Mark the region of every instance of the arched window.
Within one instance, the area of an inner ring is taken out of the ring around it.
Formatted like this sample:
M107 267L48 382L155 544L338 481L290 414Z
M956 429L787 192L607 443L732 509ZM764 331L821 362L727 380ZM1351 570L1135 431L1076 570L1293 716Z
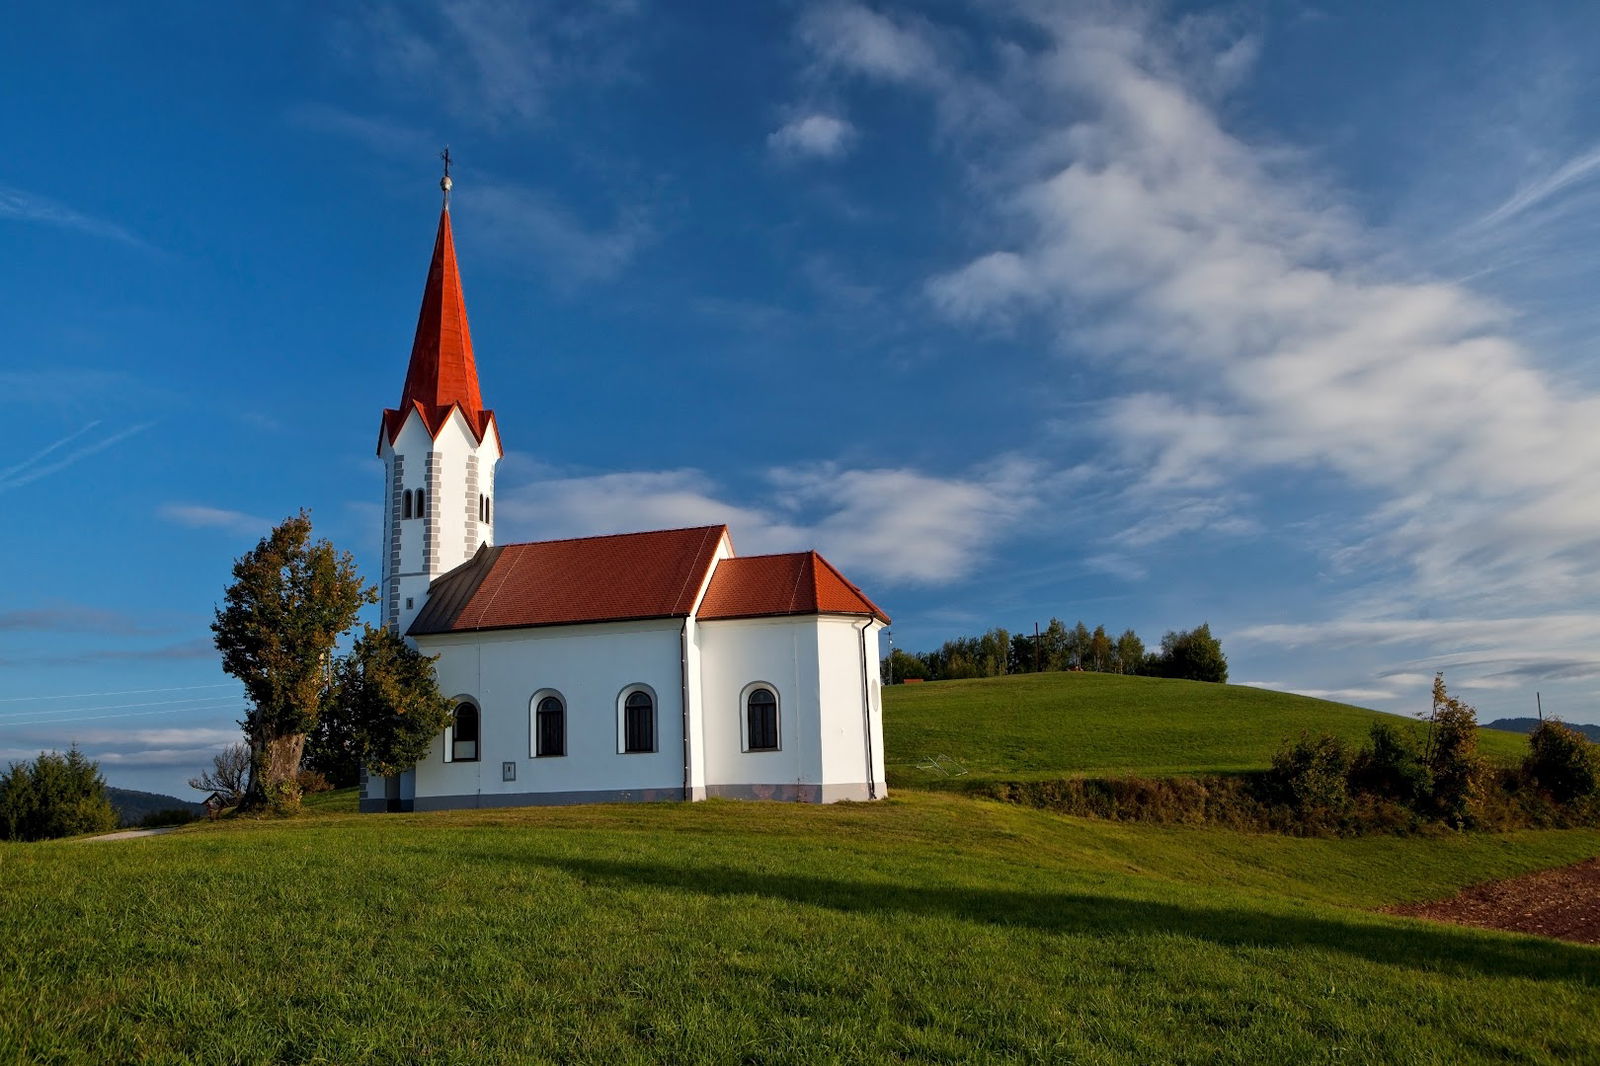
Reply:
M478 501L478 508L477 519L481 522L485 521L484 495L480 494Z
M624 753L648 753L656 750L654 701L650 693L643 690L634 690L625 697L623 711Z
M480 724L479 711L473 704L463 702L457 706L452 727L452 761L477 761L479 757L479 728Z
M403 491L403 519L409 519L413 517L413 504L412 493L409 489Z
M418 488L415 492L415 517L424 517L426 513L426 494L424 489Z
M779 749L778 712L777 699L773 691L764 687L758 687L749 691L746 701L747 721L747 751L769 751Z
M491 523L493 511L492 502L492 497L485 497L485 521Z
M547 695L537 701L535 715L535 757L565 756L565 707L563 701L556 695Z

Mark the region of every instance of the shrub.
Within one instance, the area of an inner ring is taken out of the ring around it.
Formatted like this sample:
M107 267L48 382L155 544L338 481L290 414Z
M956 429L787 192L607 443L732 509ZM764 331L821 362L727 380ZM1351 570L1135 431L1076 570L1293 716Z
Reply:
M1370 731L1368 744L1355 756L1348 780L1352 791L1417 809L1427 806L1433 790L1432 772L1425 763L1413 736L1402 732L1390 723L1380 721L1374 723Z
M1540 722L1529 737L1530 752L1522 764L1523 775L1532 786L1547 793L1559 803L1570 804L1588 799L1600 791L1600 749L1575 730L1556 720Z
M303 769L297 773L296 782L302 794L313 794L332 790L333 786L324 774L316 770Z
M1285 742L1274 756L1266 781L1269 798L1297 813L1308 829L1333 829L1347 816L1350 805L1348 782L1352 759L1345 741L1329 732L1315 736L1303 731L1298 740Z
M1456 698L1448 696L1442 673L1436 675L1433 687L1433 708L1428 720L1429 734L1424 760L1433 777L1431 800L1432 814L1458 829L1472 824L1474 812L1484 800L1484 787L1489 776L1487 765L1477 750L1477 725L1475 709Z
M153 828L185 824L194 820L196 816L192 810L185 808L170 808L148 813L138 822L141 828Z
M14 763L0 779L0 838L34 841L93 832L105 832L117 828L119 820L107 797L106 787L97 765L73 746L66 755L42 752L33 763Z

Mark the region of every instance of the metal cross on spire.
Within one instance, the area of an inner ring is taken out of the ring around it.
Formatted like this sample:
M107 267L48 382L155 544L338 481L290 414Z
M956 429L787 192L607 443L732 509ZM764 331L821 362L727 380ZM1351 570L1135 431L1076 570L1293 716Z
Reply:
M443 175L440 182L440 187L444 195L445 206L448 207L450 194L453 184L450 174L451 158L448 146L447 145L441 154L444 167Z

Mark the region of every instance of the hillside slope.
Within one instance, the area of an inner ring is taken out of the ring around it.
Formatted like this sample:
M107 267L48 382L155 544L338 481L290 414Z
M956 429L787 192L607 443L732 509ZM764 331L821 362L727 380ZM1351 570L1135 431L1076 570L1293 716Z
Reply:
M947 787L960 780L1023 780L1079 775L1163 775L1231 772L1265 768L1284 738L1327 729L1357 745L1365 740L1374 721L1385 720L1405 728L1415 725L1411 720L1339 703L1250 687L1094 673L1057 672L988 679L891 686L884 690L886 758L891 786ZM1495 761L1513 762L1527 749L1524 736L1482 730L1481 749ZM949 776L958 767L968 771L964 779ZM937 756L943 769L929 769Z
M949 795L913 791L880 804L825 807L729 802L373 816L312 814L294 821L201 823L162 837L111 844L0 844L0 898L27 904L0 908L0 1061L617 1063L1036 1062L1152 1063L1543 1062L1600 1060L1600 950L1372 914L1366 907L1445 895L1473 881L1576 860L1600 851L1600 832L1312 840L1083 821Z

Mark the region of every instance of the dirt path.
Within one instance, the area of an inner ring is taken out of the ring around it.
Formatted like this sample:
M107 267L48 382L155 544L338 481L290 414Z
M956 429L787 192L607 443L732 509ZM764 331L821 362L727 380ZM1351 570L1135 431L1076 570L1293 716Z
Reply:
M1588 944L1600 944L1600 858L1593 858L1573 865L1468 887L1450 899L1383 908L1388 913L1519 932Z
M92 837L85 838L78 842L101 842L125 840L164 834L176 830L179 826L167 826L147 829L130 829Z

